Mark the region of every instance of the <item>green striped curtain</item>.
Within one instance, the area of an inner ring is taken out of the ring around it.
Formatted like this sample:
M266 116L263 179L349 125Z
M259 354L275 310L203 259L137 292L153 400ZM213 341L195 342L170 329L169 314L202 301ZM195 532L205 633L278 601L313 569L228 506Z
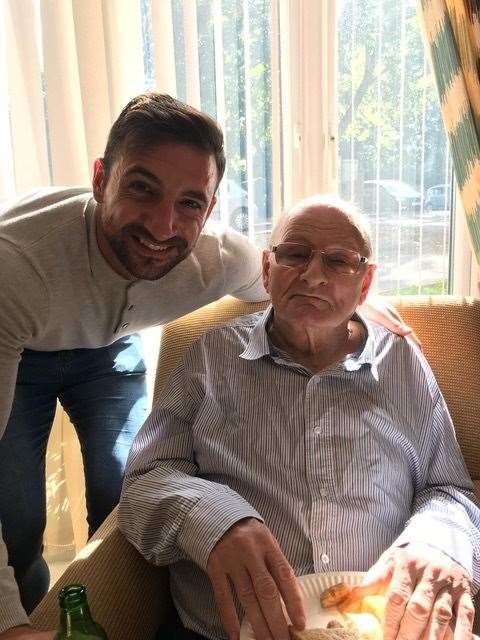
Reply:
M419 0L419 9L436 79L444 122L449 140L454 168L477 261L480 265L480 50L480 7L477 0Z

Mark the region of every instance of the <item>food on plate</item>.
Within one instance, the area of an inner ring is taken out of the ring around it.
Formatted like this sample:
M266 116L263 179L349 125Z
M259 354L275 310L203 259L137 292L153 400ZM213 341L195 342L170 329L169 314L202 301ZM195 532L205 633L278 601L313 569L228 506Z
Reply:
M320 597L320 601L323 608L329 608L337 606L342 602L351 594L352 588L344 583L343 582L334 585L328 588L321 593Z
M384 618L385 606L385 598L381 595L370 595L355 599L351 599L352 588L342 583L339 583L325 590L320 596L320 601L323 608L331 608L336 607L343 618L344 624L347 630L354 633L358 640L383 640L383 634L382 627Z
M359 640L358 636L355 632L342 627L309 629L300 631L293 628L294 627L289 627L291 640Z
M331 620L327 623L326 627L327 629L336 628L343 628L343 625L337 620Z
M359 640L383 640L383 632L381 623L372 613L347 613L345 616L347 629L354 632Z
M377 618L381 624L383 624L385 613L385 609L386 601L384 595L370 595L362 598L361 601L361 612L374 614L373 615Z

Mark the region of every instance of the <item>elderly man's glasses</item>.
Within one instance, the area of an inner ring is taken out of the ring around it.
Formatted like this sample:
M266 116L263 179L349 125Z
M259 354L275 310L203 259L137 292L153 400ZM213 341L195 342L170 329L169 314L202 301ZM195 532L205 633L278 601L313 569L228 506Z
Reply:
M357 274L361 265L367 263L369 259L356 252L348 249L335 248L320 250L315 250L307 245L286 242L275 246L272 248L277 264L288 267L303 268L307 268L314 254L320 254L324 267L335 274L352 275Z

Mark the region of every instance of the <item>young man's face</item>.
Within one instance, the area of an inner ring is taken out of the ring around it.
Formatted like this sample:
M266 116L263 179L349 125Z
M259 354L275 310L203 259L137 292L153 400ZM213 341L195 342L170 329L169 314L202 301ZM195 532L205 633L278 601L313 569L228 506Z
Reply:
M114 269L123 276L154 281L162 277L191 252L216 200L214 195L217 183L217 170L213 155L190 145L171 142L164 142L145 152L126 151L115 160L107 178L100 160L95 163L93 183L93 193L98 206L96 228L98 244L105 258Z

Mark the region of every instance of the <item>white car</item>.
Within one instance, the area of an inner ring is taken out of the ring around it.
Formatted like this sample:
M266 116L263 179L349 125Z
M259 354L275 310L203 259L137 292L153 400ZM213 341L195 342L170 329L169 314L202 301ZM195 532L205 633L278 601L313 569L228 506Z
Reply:
M229 178L225 180L227 191L227 200L228 224L241 233L247 233L249 217L248 210L248 192L238 184L235 180ZM217 203L213 213L216 218L220 219L220 197L217 193ZM258 209L254 203L254 212L253 210L254 220L257 217Z

